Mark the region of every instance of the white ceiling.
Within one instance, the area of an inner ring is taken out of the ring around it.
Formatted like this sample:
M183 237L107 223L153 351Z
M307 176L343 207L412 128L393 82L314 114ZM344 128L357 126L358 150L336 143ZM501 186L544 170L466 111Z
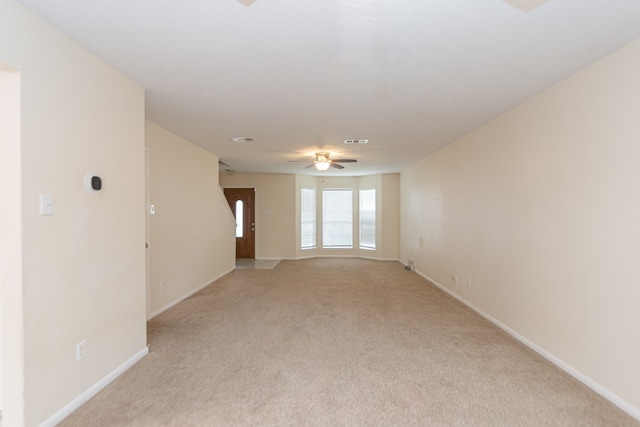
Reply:
M143 0L19 0L146 88L146 115L150 120L219 156L221 160L240 172L320 173L288 160L309 159L314 151L331 151L333 157L358 158L358 164L345 164L345 170L331 169L324 174L349 175L398 172L544 89L640 36L640 1L636 0ZM368 145L344 145L344 139L369 138ZM232 143L230 137L253 137L255 142Z

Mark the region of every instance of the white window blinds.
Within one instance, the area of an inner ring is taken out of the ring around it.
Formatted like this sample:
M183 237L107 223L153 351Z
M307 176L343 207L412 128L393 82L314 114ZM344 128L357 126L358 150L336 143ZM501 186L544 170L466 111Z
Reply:
M376 250L376 189L367 189L365 190L360 190L359 195L360 243L360 248Z
M311 249L316 247L316 195L314 189L307 189L303 188L301 191L301 249Z
M353 214L352 189L325 189L323 192L323 209L322 228L323 248L353 248Z

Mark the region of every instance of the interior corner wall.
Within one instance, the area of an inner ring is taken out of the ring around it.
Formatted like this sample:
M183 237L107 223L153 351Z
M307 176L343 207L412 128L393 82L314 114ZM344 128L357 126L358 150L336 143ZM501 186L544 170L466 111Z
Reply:
M400 215L400 174L385 174L381 176L381 191L380 210L381 214L379 231L381 237L380 254L380 258L390 260L399 260L399 247L400 231L399 227Z
M0 1L0 61L18 70L21 76L21 151L22 245L24 347L24 426L53 425L76 402L128 363L146 353L146 329L144 177L144 92L142 88L13 0ZM103 179L103 190L94 193L85 189L85 176L92 171ZM53 215L40 215L40 194L52 195ZM86 341L86 358L76 362L76 345ZM12 417L10 408L5 408L7 418Z
M220 185L225 188L233 187L238 188L255 188L255 232L255 258L264 260L273 259L294 259L296 243L295 224L296 224L295 195L296 176L292 174L247 174L239 173L232 175L224 173L219 175Z
M637 269L640 250L640 80L640 41L636 41L549 89L401 173L401 260L415 259L416 269L480 312L485 314L628 412L640 419L640 309L640 276Z
M218 186L218 157L147 120L146 131L146 143L148 150L148 182L149 202L154 205L155 213L148 216L149 226L148 251L150 271L149 284L149 318L156 315L221 277L235 268L235 225L226 201Z
M146 125L146 144L148 151L148 199L155 209L155 214L147 216L148 224L149 290L149 317L153 317L221 277L235 268L235 225L226 201L218 186L218 157L147 120Z
M0 237L0 386L2 390L0 397L4 425L22 425L24 421L24 334L22 250L22 214L21 203L22 181L21 175L20 106L20 73L0 63Z

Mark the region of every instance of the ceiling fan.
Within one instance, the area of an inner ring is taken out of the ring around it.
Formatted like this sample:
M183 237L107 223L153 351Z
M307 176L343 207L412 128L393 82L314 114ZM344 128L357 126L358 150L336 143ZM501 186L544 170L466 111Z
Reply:
M338 163L355 163L358 161L355 159L330 159L330 152L315 152L315 158L310 165L306 166L304 169L315 167L319 171L326 171L330 167L338 169L344 169L344 167ZM296 160L290 162L301 162ZM304 160L305 163L308 160Z

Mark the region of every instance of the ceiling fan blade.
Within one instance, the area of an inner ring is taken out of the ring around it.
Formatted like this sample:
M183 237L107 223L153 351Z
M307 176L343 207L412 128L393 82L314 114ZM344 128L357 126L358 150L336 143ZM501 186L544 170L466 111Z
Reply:
M331 159L332 162L341 163L355 163L358 161L355 159Z
M305 162L305 163L309 162L313 162L315 160L309 159L305 160L290 160L287 162Z
M337 164L332 162L331 164L330 162L330 167L332 167L338 169L344 169L344 166Z
M314 163L311 164L303 168L304 169L308 169L314 167Z

